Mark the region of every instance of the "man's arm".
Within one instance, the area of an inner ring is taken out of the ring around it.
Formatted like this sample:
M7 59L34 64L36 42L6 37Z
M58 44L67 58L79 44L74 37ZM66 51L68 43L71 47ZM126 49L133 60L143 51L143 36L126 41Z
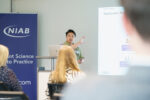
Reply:
M71 45L72 48L75 49L81 44L82 44L85 38L84 36L82 37L81 37L80 41L76 43Z

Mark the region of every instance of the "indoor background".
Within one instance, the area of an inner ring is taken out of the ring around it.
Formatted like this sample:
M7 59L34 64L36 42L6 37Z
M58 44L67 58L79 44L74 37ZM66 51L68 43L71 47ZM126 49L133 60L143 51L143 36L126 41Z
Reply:
M0 0L0 13L11 13L9 12L18 13L37 13L38 15L38 45L38 56L48 56L49 54L48 46L50 45L57 44L62 44L65 40L65 32L69 29L73 29L76 31L77 35L78 36L74 39L77 41L81 38L79 37L85 36L86 38L84 42L81 46L81 49L83 54L85 58L85 62L79 66L83 71L87 71L96 72L97 74L98 66L98 8L103 7L109 7L120 6L118 0ZM44 59L42 60L38 60L38 67L43 66L47 69L50 69L50 60L48 59Z

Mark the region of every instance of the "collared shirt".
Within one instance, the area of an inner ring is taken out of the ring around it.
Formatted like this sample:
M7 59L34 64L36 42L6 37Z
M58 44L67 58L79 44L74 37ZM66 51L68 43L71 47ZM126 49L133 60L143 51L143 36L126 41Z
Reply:
M84 58L82 55L81 51L79 47L78 47L75 49L74 50L77 57L77 60ZM64 45L69 45L70 47L70 43L66 41L65 43L64 41Z

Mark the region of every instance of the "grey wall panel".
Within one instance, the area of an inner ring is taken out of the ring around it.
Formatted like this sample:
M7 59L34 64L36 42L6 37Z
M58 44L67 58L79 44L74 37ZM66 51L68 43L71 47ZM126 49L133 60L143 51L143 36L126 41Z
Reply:
M11 1L9 0L0 0L0 13L9 13L11 8Z
M76 41L78 41L82 35L86 37L84 44L81 45L82 52L85 57L85 63L81 64L80 67L82 70L87 71L97 72L98 66L98 15L98 8L101 7L107 7L120 6L118 0L13 0L13 9L15 12L26 13L38 13L38 55L41 56L46 56L49 54L48 50L48 46L52 44L60 44L64 42L65 40L65 32L69 29L74 29L77 33ZM47 66L48 69L50 65L50 60L39 60L39 62L38 66Z

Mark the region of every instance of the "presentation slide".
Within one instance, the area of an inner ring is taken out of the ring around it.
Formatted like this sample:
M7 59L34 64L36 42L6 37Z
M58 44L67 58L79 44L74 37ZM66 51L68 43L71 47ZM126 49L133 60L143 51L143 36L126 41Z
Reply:
M98 74L101 75L123 75L127 72L129 63L128 62L133 58L131 57L135 54L131 49L128 44L128 38L123 27L122 20L122 15L124 11L125 10L121 7L106 7L104 8L99 8L98 13L99 17L98 15Z

